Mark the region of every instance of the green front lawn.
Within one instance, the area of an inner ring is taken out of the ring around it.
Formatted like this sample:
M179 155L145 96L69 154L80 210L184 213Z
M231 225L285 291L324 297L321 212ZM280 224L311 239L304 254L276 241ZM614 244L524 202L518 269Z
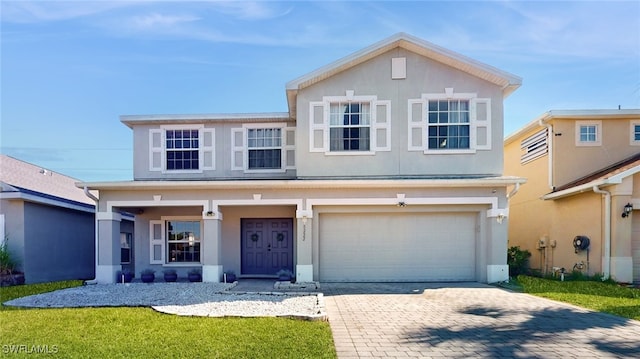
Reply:
M525 276L521 276L516 279L526 293L572 304L597 311L608 313L631 319L640 320L640 289L624 287L614 283L594 281L562 281Z
M0 310L0 349L3 355L11 351L21 351L15 356L38 357L33 353L39 350L48 351L41 356L56 355L67 358L169 358L173 357L186 358L336 358L331 331L328 323L276 318L225 318L183 317L158 313L149 308L14 309L3 306ZM77 285L74 281L0 288L0 299L4 301L17 297Z

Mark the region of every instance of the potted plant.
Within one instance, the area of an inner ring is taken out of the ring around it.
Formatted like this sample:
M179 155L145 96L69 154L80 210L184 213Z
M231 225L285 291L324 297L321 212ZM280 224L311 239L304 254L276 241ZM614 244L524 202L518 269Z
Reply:
M129 269L125 269L118 272L117 281L119 283L130 283L134 277L134 273Z
M155 279L155 274L154 276L155 271L151 269L146 269L142 271L141 272L141 278L142 282L146 283L150 283L154 281Z
M200 282L202 281L202 277L200 269L194 268L195 269L191 269L188 273L188 280L191 282Z
M229 270L224 272L223 279L225 283L232 283L236 281L236 275L234 271L233 270Z
M282 269L275 274L277 275L279 281L291 281L293 277L293 272L287 269Z
M163 271L165 283L166 282L176 282L178 277L177 273L175 269L166 269Z

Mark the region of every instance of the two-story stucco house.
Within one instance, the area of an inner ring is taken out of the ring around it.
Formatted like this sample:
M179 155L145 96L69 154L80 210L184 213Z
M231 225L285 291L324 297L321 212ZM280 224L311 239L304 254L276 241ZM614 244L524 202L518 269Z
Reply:
M77 185L99 191L97 281L113 282L120 267L119 210L136 213L133 254L136 272L148 267L159 269L175 267L183 277L189 268L201 268L204 281L219 282L224 271L232 270L241 277L273 277L279 269L293 270L298 281L495 281L507 279L507 187L524 182L521 178L503 177L503 99L520 86L521 78L406 34L400 33L285 84L289 110L284 113L122 116L121 121L133 130L134 154L134 180L125 182L81 183Z
M553 110L545 113L505 139L505 173L526 177L527 183L510 202L509 244L529 250L532 254L530 267L546 273L577 270L590 275L598 273L621 282L640 281L640 218L632 209L640 209L640 109L624 110Z

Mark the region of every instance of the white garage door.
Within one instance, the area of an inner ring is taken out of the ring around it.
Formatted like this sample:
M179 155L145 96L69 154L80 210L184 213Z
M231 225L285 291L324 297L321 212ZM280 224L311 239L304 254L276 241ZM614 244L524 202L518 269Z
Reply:
M476 263L476 236L475 231L476 215L472 213L326 213L319 216L319 276L322 281L476 281L475 269Z

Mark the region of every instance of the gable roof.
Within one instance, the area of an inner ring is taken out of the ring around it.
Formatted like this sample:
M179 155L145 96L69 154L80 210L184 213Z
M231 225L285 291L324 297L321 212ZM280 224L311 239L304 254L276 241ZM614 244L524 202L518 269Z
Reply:
M10 195L21 196L11 198L40 198L44 200L48 203L57 202L61 204L74 204L83 207L89 206L93 208L95 202L86 196L83 190L74 185L78 180L5 155L0 155L0 192L3 198Z
M621 183L624 178L640 172L640 152L630 157L601 169L576 180L558 187L552 192L544 196L543 199L557 199L588 191L592 191L593 186L609 185Z
M298 91L330 77L338 73L349 69L381 54L398 47L402 48L439 62L500 86L503 90L503 96L506 97L518 88L522 83L522 78L444 48L429 42L405 33L398 33L390 37L318 69L291 81L286 84L287 98L289 105L290 113L295 117L296 96Z

